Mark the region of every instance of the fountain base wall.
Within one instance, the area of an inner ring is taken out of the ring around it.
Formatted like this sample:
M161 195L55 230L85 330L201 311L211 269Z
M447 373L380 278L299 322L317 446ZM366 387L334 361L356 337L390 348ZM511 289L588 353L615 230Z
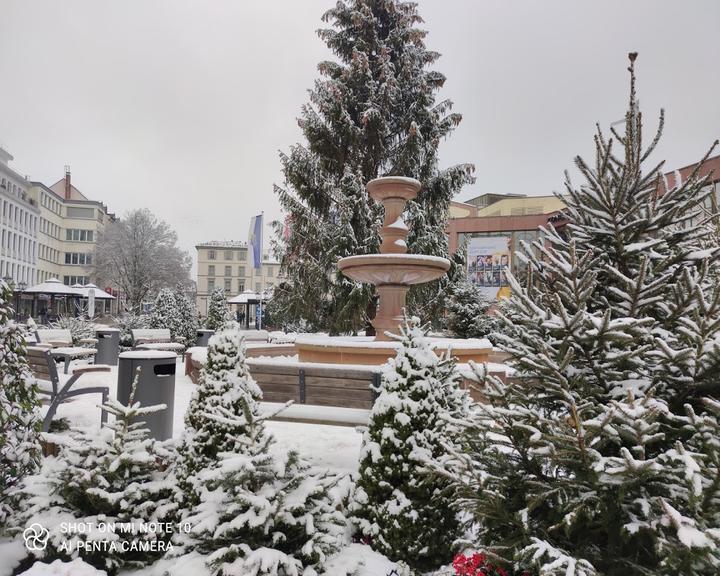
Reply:
M295 349L300 362L331 364L378 365L384 364L390 358L395 356L401 343L394 341L380 341L365 337L309 337L298 339L295 343ZM492 351L492 344L486 339L461 339L429 338L438 356L444 354L450 349L452 356L460 363L466 363L470 360L480 363L489 362L489 356Z

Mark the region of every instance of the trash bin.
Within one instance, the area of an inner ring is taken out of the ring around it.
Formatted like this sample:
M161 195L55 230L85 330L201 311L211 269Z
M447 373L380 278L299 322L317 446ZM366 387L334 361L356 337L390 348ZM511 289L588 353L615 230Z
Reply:
M114 366L118 364L120 330L115 328L100 328L95 331L97 342L97 352L94 363Z
M136 369L140 366L141 370L134 401L145 407L160 404L166 404L166 409L142 416L142 418L152 437L158 440L165 440L172 437L173 428L175 379L177 355L173 352L150 350L135 350L119 354L117 400L127 406Z
M210 329L197 329L197 335L196 342L195 346L204 347L208 347L209 339L214 335L215 331Z

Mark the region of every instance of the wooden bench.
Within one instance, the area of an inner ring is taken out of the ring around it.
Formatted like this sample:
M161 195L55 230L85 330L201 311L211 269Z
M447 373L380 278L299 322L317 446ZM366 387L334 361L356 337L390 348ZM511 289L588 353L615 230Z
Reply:
M52 356L57 359L62 360L64 364L64 373L67 374L70 362L75 359L90 358L94 357L97 353L96 349L91 346L97 345L97 339L92 338L88 338L80 340L81 346L74 346L72 336L70 330L64 329L41 329L35 331L35 336L37 344L47 344L53 347L51 352Z
M131 333L133 341L133 349L170 351L175 352L184 356L186 345L178 339L173 342L169 329L131 329Z
M55 361L52 355L52 349L48 346L29 346L27 350L27 358L29 366L35 376L40 394L48 397L49 408L43 421L42 428L43 432L49 431L50 425L59 405L72 397L87 394L101 394L103 405L107 402L109 395L109 388L100 386L91 387L77 386L77 382L82 375L89 373L110 371L110 366L98 365L86 366L75 369L73 374L65 382L61 382ZM101 410L101 425L107 421L107 415L105 410Z
M371 386L380 384L380 366L357 367L349 368L339 365L325 366L308 363L273 363L248 359L248 366L251 374L263 392L263 401L280 403L292 400L298 404L304 404L369 410L374 403L375 394Z

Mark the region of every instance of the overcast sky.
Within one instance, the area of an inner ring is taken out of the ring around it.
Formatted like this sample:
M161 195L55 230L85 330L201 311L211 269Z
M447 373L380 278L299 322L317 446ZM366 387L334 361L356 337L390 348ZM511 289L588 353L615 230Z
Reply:
M105 202L117 215L135 207L148 207L176 228L184 248L209 239L246 240L250 216L263 210L268 220L281 215L271 185L282 180L277 150L286 150L301 137L295 120L317 73L316 64L330 55L315 33L332 0L258 1L226 0L0 0L0 144L15 156L14 169L49 185L62 178L65 163L71 166L73 183L90 198ZM639 95L647 126L654 129L660 106L667 110L666 134L657 157L667 159L669 169L695 162L720 134L720 1L590 1L420 0L420 11L429 32L427 46L443 54L435 67L448 77L442 96L452 98L464 121L441 149L441 163L473 162L478 182L458 195L458 200L489 192L541 195L562 189L563 170L571 166L574 154L590 154L595 121L604 125L623 117L627 96L627 51L638 50Z

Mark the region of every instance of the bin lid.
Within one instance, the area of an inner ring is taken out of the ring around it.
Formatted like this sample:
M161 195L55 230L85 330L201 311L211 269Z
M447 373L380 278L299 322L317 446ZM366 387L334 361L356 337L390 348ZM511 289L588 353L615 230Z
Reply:
M177 354L171 351L149 350L134 350L132 351L123 352L119 354L119 359L177 359Z

